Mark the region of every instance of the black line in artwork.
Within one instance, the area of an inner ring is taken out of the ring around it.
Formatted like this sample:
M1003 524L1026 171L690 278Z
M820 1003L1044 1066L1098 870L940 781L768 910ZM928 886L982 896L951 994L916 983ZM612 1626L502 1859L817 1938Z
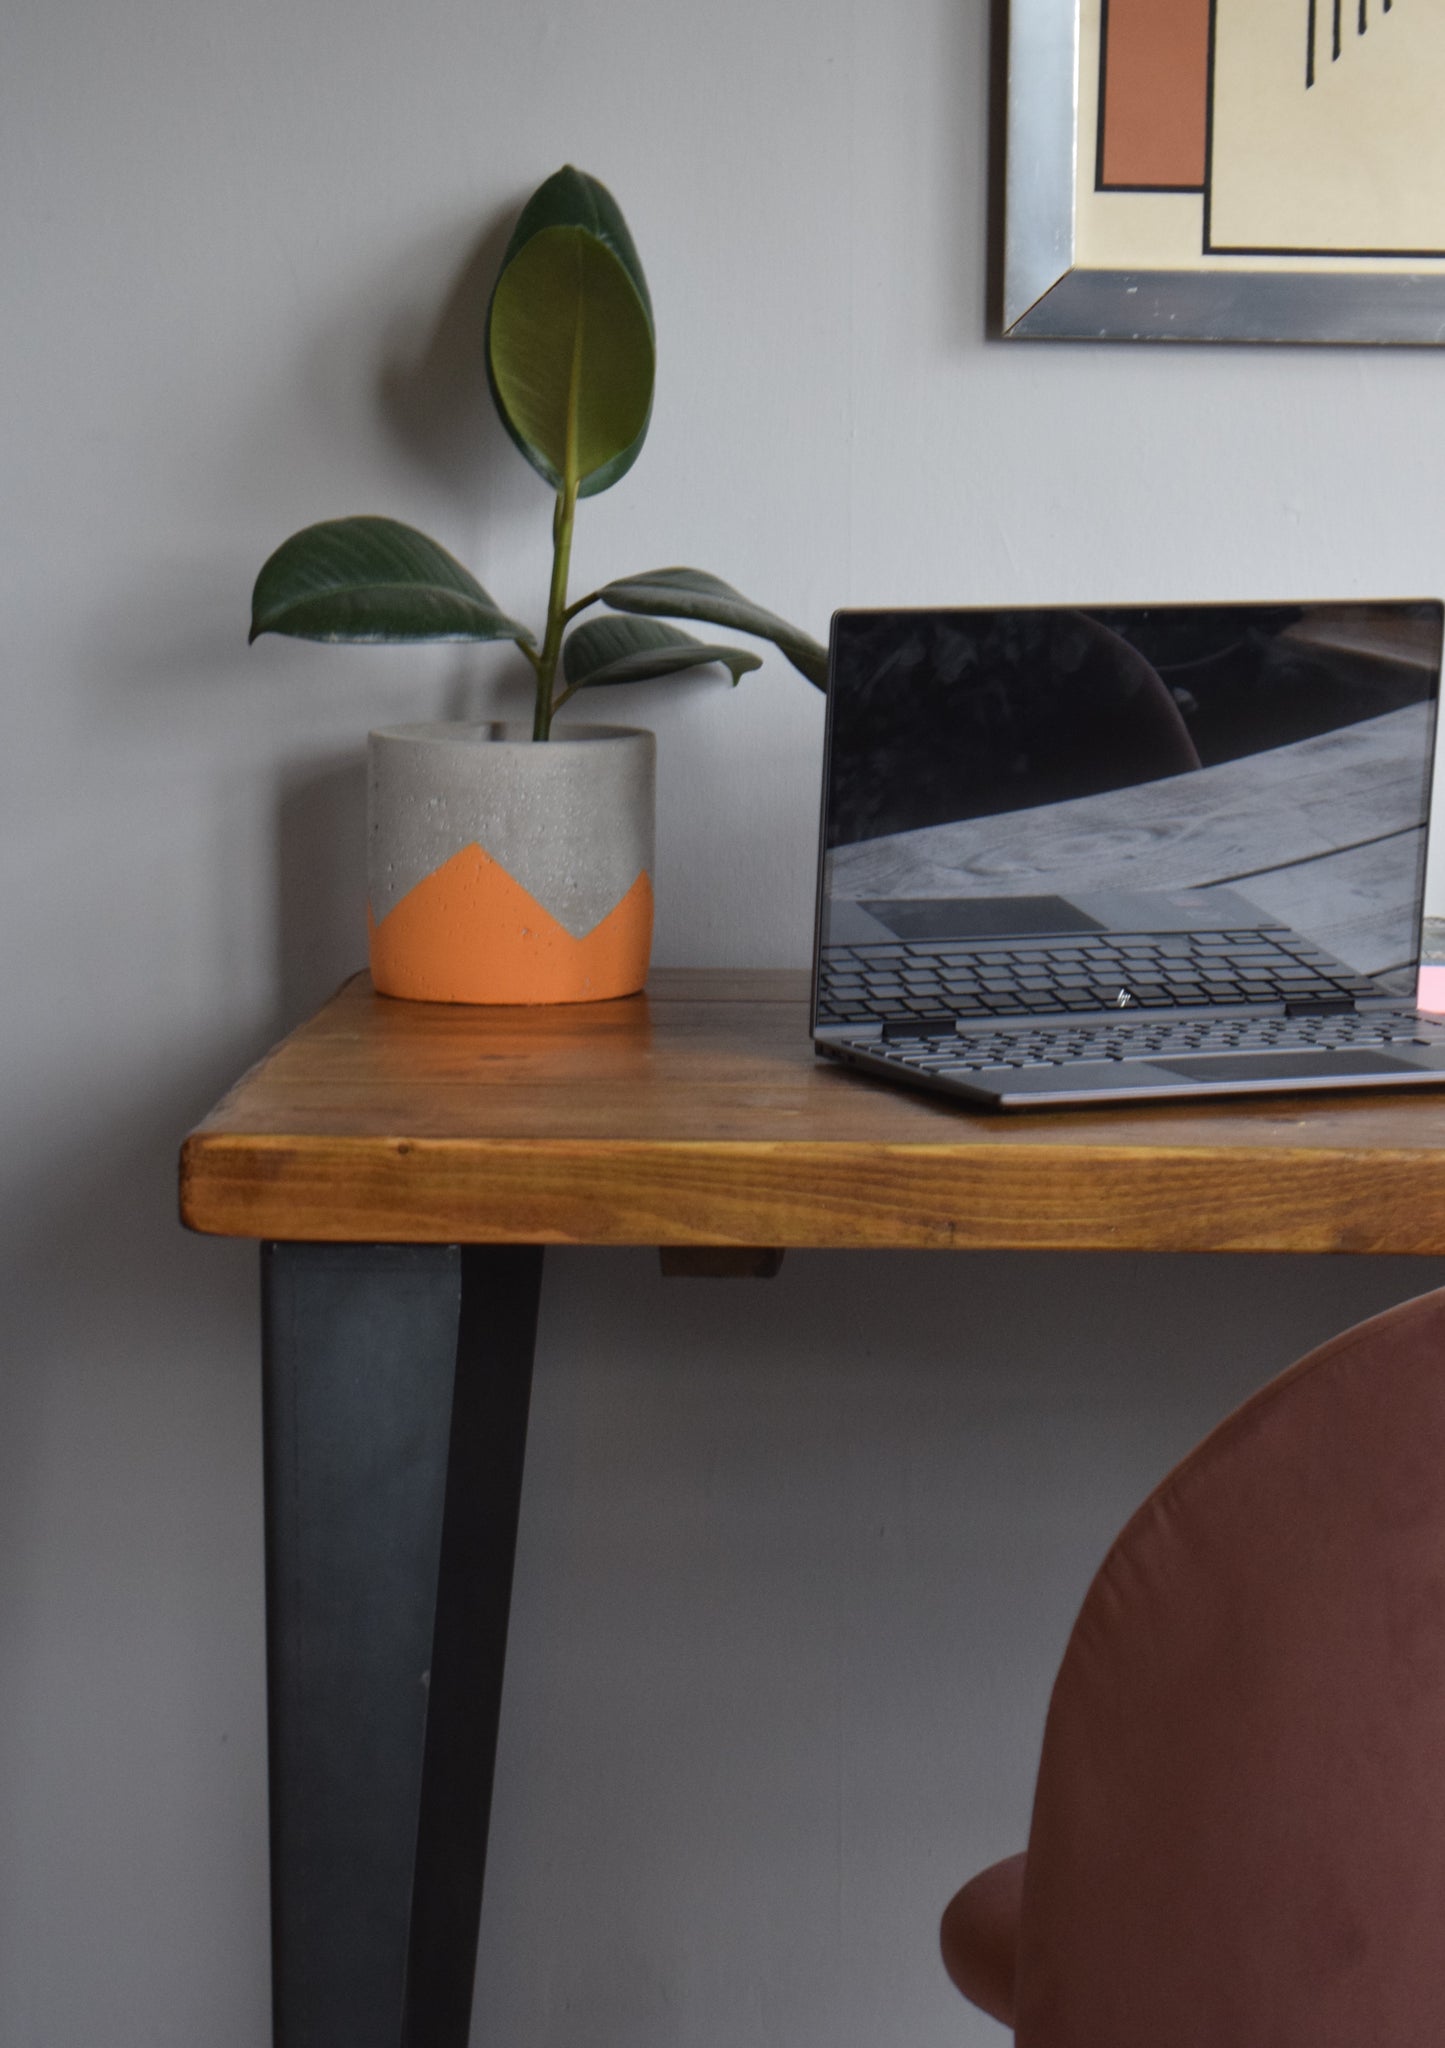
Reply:
M1342 248L1319 246L1279 245L1215 245L1206 243L1204 253L1221 256L1264 257L1321 257L1335 259L1359 259L1438 262L1445 259L1445 248L1392 248L1362 247Z
M1318 0L1308 0L1306 30L1306 73L1305 82L1307 90L1315 84L1317 75L1316 54L1318 27L1317 10ZM1332 0L1332 61L1338 61L1343 51L1343 0ZM1355 0L1355 34L1362 38L1370 28L1369 0ZM1381 13L1386 14L1392 11L1394 0L1381 0Z
M1106 123L1106 100L1108 61L1109 15L1109 0L1101 0L1099 51L1099 68L1095 165L1095 191L1104 191L1104 158Z
M1217 12L1218 0L1210 0L1209 11L1206 98L1205 159L1202 212L1202 232L1201 251L1206 254L1210 251L1213 158Z

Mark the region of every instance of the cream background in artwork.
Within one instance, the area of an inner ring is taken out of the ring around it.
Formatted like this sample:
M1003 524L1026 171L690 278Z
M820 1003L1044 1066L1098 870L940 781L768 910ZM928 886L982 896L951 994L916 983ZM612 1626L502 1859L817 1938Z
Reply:
M1276 174L1263 160L1270 152L1270 115L1246 114L1270 81L1282 98L1286 90L1303 100L1305 0L1220 0L1216 34L1230 45L1231 83L1216 79L1214 153L1216 176L1213 237L1233 244L1229 255L1204 252L1204 197L1190 193L1099 192L1095 190L1102 0L1079 0L1075 261L1085 269L1249 271L1259 259L1238 249L1279 247L1282 215L1262 229L1276 195L1245 191L1257 173L1246 164L1246 145L1255 151L1262 186ZM1361 107L1376 69L1405 62L1389 50L1406 15L1430 26L1409 45L1419 75L1384 124L1407 168L1350 173L1361 200L1398 190L1413 214L1428 208L1440 222L1429 238L1445 248L1445 126L1432 113L1412 130L1410 109L1422 102L1428 111L1445 76L1445 4L1440 0L1398 0L1386 18L1379 0L1369 0L1372 27L1363 39L1350 26L1340 63L1329 62L1330 0L1319 0L1320 70L1336 74L1327 99L1324 79L1309 96L1327 110L1322 117L1307 111L1307 124L1322 131L1316 154L1326 153L1341 121L1344 100ZM1284 239L1288 247L1381 249L1407 246L1396 239L1367 238L1356 209L1350 240L1321 241L1318 220L1302 235L1308 205L1321 215L1341 178L1338 166L1317 172L1307 167L1285 177L1285 203L1297 208ZM1353 260L1332 255L1271 256L1269 270L1392 272L1414 268L1411 260L1368 254ZM1245 34L1262 36L1262 53L1249 59L1261 73L1261 83L1239 92ZM1223 214L1218 193L1221 164L1229 197ZM1357 0L1345 0L1352 24Z
M1387 14L1379 0L1369 0L1368 31L1361 36L1354 0L1346 7L1341 57L1332 60L1330 8L1319 7L1315 84L1305 87L1304 0L1216 0L1210 240L1219 248L1390 252L1445 251L1445 126L1440 117L1441 86L1445 78L1445 7L1440 0L1399 0Z

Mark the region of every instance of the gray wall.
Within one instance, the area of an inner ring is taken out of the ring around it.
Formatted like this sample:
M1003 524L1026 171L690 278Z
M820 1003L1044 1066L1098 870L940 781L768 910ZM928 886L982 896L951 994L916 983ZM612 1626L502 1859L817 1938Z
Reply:
M507 219L530 187L568 157L611 183L634 227L658 306L661 363L654 431L636 471L580 518L577 586L666 561L696 561L820 631L838 602L1430 592L1438 586L1439 359L1428 353L1004 348L982 342L986 30L983 0L896 0L893 6L422 0L11 0L0 39L3 637L0 1295L0 2048L262 2048L267 2014L261 1559L253 1254L184 1237L173 1223L175 1143L233 1075L362 959L359 744L369 724L518 702L506 658L243 645L247 591L260 559L295 525L336 512L390 510L464 552L505 605L535 614L545 592L547 503L478 396L479 312ZM1021 1840L1046 1683L1091 1562L1150 1480L1244 1391L1319 1336L1439 1278L1435 1266L1337 1262L793 1257L774 1285L661 1284L650 1256L572 1253L550 1263L481 1987L507 2048L870 2048L999 2039L951 1996L932 1955L936 1911L959 1878ZM625 712L660 735L660 958L665 962L800 964L808 948L821 701L774 660L746 683L637 690Z

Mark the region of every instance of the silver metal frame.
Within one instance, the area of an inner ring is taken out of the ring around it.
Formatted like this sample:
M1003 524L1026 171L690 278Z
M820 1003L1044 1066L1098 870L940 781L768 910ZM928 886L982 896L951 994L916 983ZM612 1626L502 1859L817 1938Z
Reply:
M1009 11L1005 249L1002 333L1007 338L1441 345L1445 340L1445 267L1411 273L1349 269L1303 272L1270 268L1268 258L1246 272L1089 270L1074 262L1080 30L1079 0L1011 0Z

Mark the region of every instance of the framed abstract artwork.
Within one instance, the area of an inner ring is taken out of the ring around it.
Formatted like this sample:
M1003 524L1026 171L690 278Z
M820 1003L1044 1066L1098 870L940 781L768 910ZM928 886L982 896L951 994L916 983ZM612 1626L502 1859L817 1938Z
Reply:
M1002 330L1007 337L1434 344L1445 342L1445 12L1442 0L1011 0L1009 15L1006 206Z

